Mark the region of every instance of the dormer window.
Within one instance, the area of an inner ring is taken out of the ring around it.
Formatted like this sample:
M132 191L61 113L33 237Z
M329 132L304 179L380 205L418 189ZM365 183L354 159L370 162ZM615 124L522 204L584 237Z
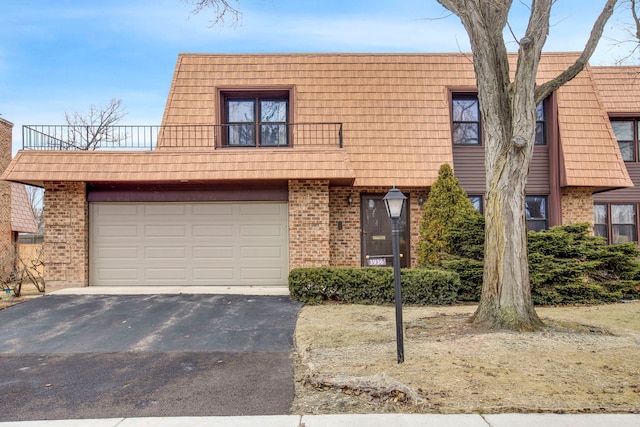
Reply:
M454 93L452 96L452 109L451 113L452 121L452 139L454 145L466 145L475 146L482 145L482 122L477 94L473 93ZM536 110L536 122L535 145L546 145L546 123L545 100L537 105Z
M476 94L454 94L452 101L452 113L453 145L481 145L481 129L479 103Z
M289 90L285 91L274 91L252 92L237 91L221 92L223 104L223 115L222 120L223 128L221 145L229 147L281 147L290 145L288 128L289 118Z
M638 161L637 149L638 145L638 131L639 123L638 119L616 119L611 121L611 125L618 143L621 155L625 162L633 162Z

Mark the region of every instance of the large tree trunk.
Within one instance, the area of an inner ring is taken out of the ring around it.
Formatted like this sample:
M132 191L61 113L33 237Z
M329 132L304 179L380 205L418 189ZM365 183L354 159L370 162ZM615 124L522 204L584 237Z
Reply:
M487 178L486 182L487 196L485 211L486 218L485 241L485 257L483 286L480 304L473 318L473 322L493 328L506 328L514 330L533 330L540 327L542 323L535 312L531 296L529 276L527 246L527 229L525 215L525 189L529 166L532 155L535 125L535 105L532 98L526 111L518 111L512 107L512 111L498 115L485 113L484 128L486 151L485 159ZM519 117L534 115L532 120L516 120ZM520 138L526 142L522 145L516 143Z
M532 302L529 277L525 209L525 188L534 145L536 116L535 80L539 57L535 55L536 43L525 43L521 46L515 82L511 84L509 72L509 58L503 42L501 20L506 20L506 11L496 8L492 17L483 10L479 10L477 16L469 15L484 24L474 24L471 31L475 33L476 45L472 42L480 105L483 122L483 133L485 149L486 193L486 207L485 252L483 286L480 304L472 319L474 323L496 328L506 328L514 330L533 330L543 325L536 313ZM534 49L534 55L526 51Z
M524 37L520 38L515 76L512 83L509 72L509 61L503 36L512 0L436 0L459 18L467 31L471 43L481 112L483 120L487 201L485 209L486 220L484 277L480 304L472 319L474 323L486 325L492 328L506 328L514 330L533 330L543 326L533 306L529 279L525 209L525 188L535 140L536 105L582 70L595 49L617 0L608 0L596 22L583 52L574 64L554 79L536 87L536 77L542 50L548 33L550 13L553 0L531 0L531 15Z

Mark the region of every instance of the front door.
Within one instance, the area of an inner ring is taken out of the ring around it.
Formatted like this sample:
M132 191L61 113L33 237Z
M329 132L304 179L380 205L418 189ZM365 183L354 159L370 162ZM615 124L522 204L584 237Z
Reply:
M362 248L362 266L393 266L392 230L392 223L387 213L383 199L384 195L362 195L361 200L361 226L362 236L361 240ZM400 263L401 267L407 267L409 262L409 238L407 228L407 223L408 199L399 222L400 234Z

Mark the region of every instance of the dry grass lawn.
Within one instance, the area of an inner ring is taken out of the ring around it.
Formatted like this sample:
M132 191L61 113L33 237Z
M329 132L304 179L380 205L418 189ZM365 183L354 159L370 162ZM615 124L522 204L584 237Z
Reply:
M0 309L2 309L22 302L28 299L31 299L43 295L32 283L28 283L24 282L22 286L21 293L20 297L15 297L13 293L7 294L4 289L0 289Z
M292 411L299 414L412 412L421 413L580 412L640 412L640 302L606 305L570 307L541 307L536 310L548 326L545 330L533 333L518 333L477 329L466 321L476 306L428 307L404 307L405 347L405 363L396 363L395 311L393 306L332 305L305 306L300 312L296 332L296 395Z

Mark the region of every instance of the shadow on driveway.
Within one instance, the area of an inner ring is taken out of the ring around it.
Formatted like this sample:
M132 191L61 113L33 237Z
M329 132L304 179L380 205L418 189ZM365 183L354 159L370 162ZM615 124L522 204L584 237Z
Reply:
M83 418L161 416L262 415L288 414L294 391L292 357L294 328L301 304L280 296L184 295L104 296L69 296L51 295L29 301L0 311L0 421Z

